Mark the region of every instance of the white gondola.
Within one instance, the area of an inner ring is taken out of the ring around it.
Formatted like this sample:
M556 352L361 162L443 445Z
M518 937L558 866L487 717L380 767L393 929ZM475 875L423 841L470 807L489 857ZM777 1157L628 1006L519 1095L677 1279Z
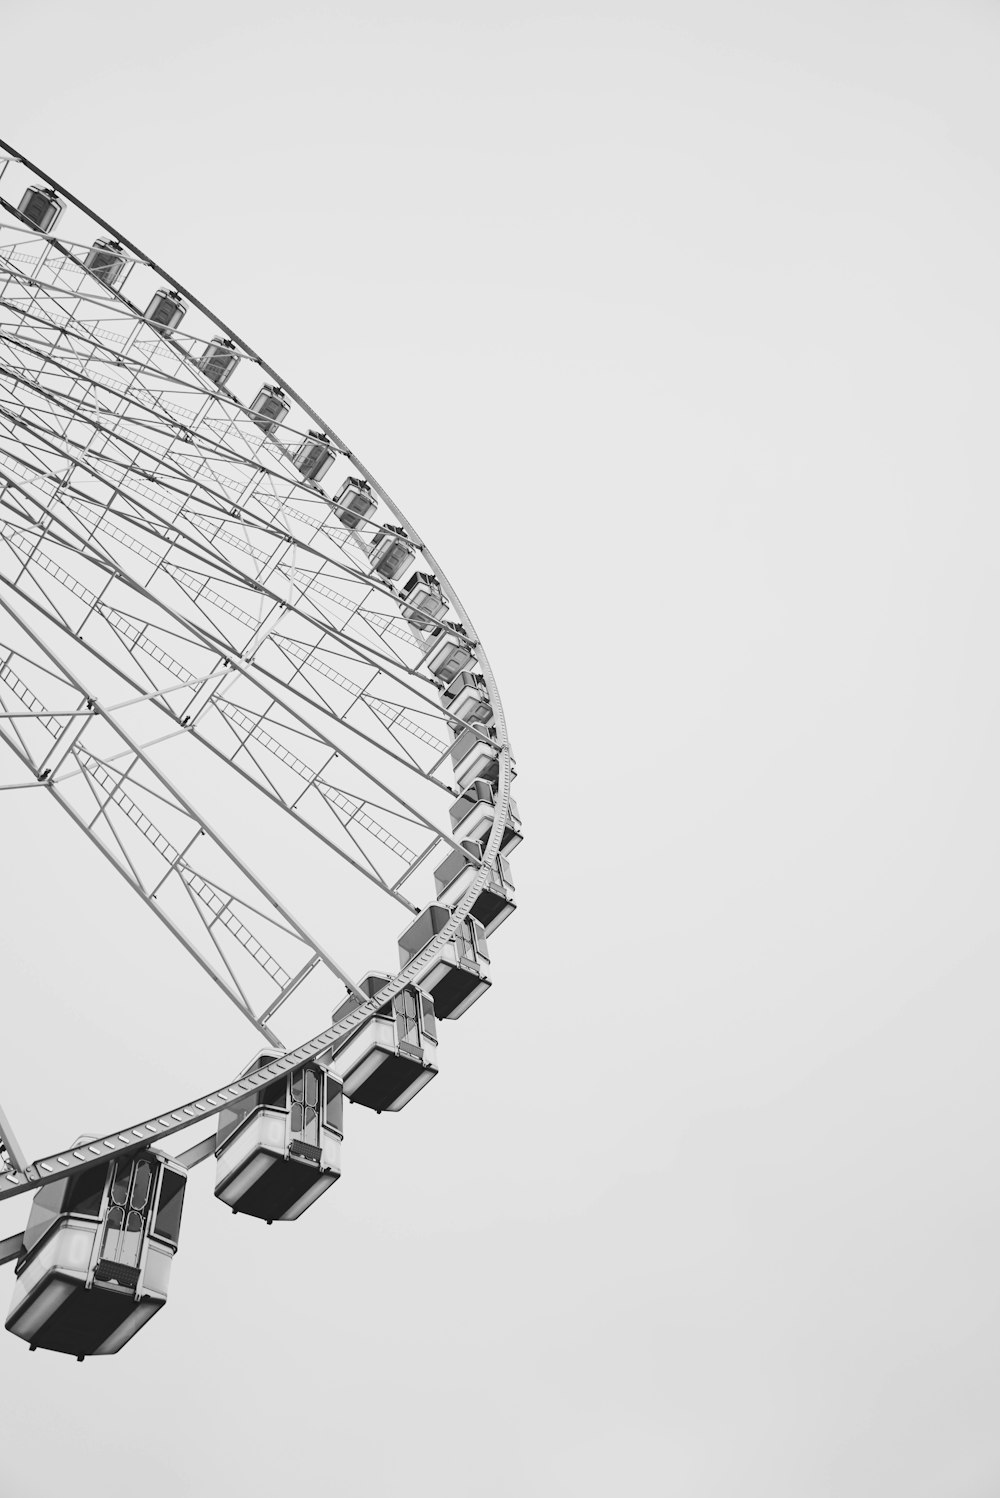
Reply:
M322 431L310 430L293 457L293 461L304 479L317 483L322 479L333 463L336 455L329 438Z
M27 224L45 234L53 229L65 206L54 190L34 184L25 191L19 203L17 211L19 215Z
M248 408L252 420L266 435L271 435L286 418L290 409L290 404L279 386L264 385L255 397Z
M122 276L127 260L123 247L117 241L98 238L87 252L84 261L85 266L91 275L103 285L109 288L115 287Z
M155 293L148 306L144 315L146 320L164 332L172 331L179 325L187 310L187 306L176 291L161 288Z
M438 624L447 611L447 601L442 594L439 582L434 575L415 571L402 588L400 594L402 616L420 638L433 637L439 633Z
M219 1116L215 1152L217 1164L215 1195L237 1212L270 1222L295 1220L340 1177L343 1130L343 1089L338 1072L314 1062L282 1077L223 1111ZM243 1076L276 1058L265 1051L253 1059Z
M333 498L332 503L343 524L353 530L374 512L377 504L370 485L366 480L352 477L348 477Z
M493 723L493 711L489 701L485 680L478 674L462 670L441 692L442 704L447 711L465 723L488 725Z
M209 341L197 362L199 367L213 383L220 387L224 386L239 362L239 356L234 343L231 339L218 337Z
M458 1019L490 987L488 946L485 933L477 921L465 918L452 938L437 950L431 951L431 946L453 913L443 904L433 904L424 909L399 938L399 957L401 968L415 961L421 964L417 974L420 987L433 998L436 1015L444 1019Z
M476 779L485 779L496 785L499 775L498 746L493 729L468 727L460 731L455 738L451 751L455 782L460 790L466 790Z
M462 626L457 623L450 623L447 633L442 632L441 638L432 643L425 656L424 662L429 672L446 686L474 663L473 643L468 639Z
M508 861L500 854L488 867L489 876L470 910L471 917L482 925L487 937L491 936L516 908L514 887ZM440 902L453 908L457 905L467 891L480 869L483 849L479 842L465 841L460 848L452 849L434 872L436 891Z
M396 580L405 569L414 555L414 550L402 528L395 526L387 526L382 528L373 543L370 552L370 559L373 570L387 581Z
M411 984L404 988L337 1046L331 1060L343 1078L344 1093L351 1101L378 1111L399 1111L438 1073L435 1058L437 1043L434 1002L428 993ZM358 986L366 996L374 997L390 979L387 973L368 973ZM333 1023L347 1016L358 1004L356 996L352 993L333 1015Z
M453 835L459 841L469 840L484 844L493 826L496 792L495 786L486 779L474 780L449 809ZM499 851L508 856L522 841L521 820L516 803L510 799Z
M172 1260L177 1248L186 1177L185 1169L158 1149L151 1149L86 1166L69 1177L43 1185L34 1198L17 1266L14 1293L6 1323L6 1329L34 1346L83 1357L115 1353L166 1303Z

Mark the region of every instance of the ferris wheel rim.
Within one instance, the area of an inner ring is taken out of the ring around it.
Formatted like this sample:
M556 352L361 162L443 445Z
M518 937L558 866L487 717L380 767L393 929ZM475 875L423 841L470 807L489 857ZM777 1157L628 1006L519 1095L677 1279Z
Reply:
M174 276L40 166L0 138L0 151L10 160L21 164L103 229L114 241L181 295L285 392L358 472L402 527L443 585L456 616L475 644L475 668L483 678L495 728L498 770L492 825L482 850L482 859L463 895L452 908L447 921L417 958L402 966L373 997L365 996L336 965L332 965L359 1003L335 1025L285 1051L281 1058L235 1083L230 1081L202 1096L198 1118L210 1117L227 1103L212 1104L207 1100L232 1096L234 1086L249 1094L264 1082L323 1054L333 1040L355 1029L425 970L427 957L440 951L461 927L489 879L490 866L498 856L511 803L512 759L504 708L488 654L457 591L422 535L358 456L314 408L251 345ZM140 1123L107 1135L85 1147L92 1156L108 1157L137 1148L137 1131L144 1131L147 1143L189 1127L194 1120L176 1121L194 1105L185 1104ZM26 1171L15 1169L0 1175L0 1200L79 1167L72 1148L29 1164ZM30 237L59 243L59 235L34 229ZM71 1155L76 1163L62 1164Z

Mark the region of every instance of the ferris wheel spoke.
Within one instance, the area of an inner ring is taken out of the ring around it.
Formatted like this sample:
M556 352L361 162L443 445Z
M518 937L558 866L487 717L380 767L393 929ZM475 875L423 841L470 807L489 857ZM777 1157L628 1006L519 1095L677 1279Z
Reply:
M243 409L223 399L218 391L208 389L186 377L157 368L146 352L137 358L125 334L114 334L104 325L99 331L123 345L113 364L128 371L131 378L124 383L101 364L108 359L107 350L96 340L94 323L78 324L65 307L48 313L39 302L37 290L23 306L0 301L16 314L18 329L30 324L38 339L9 337L8 342L33 363L67 374L71 373L94 389L110 393L143 411L142 428L149 430L149 417L158 416L161 429L165 417L174 428L174 438L192 441L197 436L201 450L196 458L200 467L210 458L245 469L252 464L253 478L268 477L282 484L286 490L302 490L304 498L315 497L297 474L285 449L270 445L289 464L290 472L271 468L260 460L264 437ZM151 380L165 381L169 390L192 398L188 406L167 399L166 394L151 387ZM223 483L241 493L249 482L246 471L240 480L222 478ZM242 451L225 439L238 431L245 438ZM52 348L53 335L60 340L61 358L56 358ZM211 413L221 408L228 412L222 421ZM76 340L80 349L66 348L66 339ZM143 320L133 311L134 326L143 326Z
M76 761L79 771L90 786L96 808L89 818L63 796L58 777L42 781L85 834L102 852L222 989L250 1023L271 1041L276 1039L254 1014L228 960L213 935L213 942L228 975L230 983L208 962L179 922L154 903L164 880L152 889L148 887L133 855L126 846L119 827L115 825L109 814L110 805L118 805L163 858L175 853L168 866L168 874L178 872L191 895L183 876L187 868L182 853L176 854L151 820L140 811L123 788L129 777L127 770L111 776L107 766L71 746L67 752ZM0 681L30 701L25 684L8 665L0 668ZM111 845L95 829L99 821L105 826ZM0 728L0 736L12 747L11 741ZM234 933L239 941L245 933L243 928ZM25 764L32 763L30 755L23 755ZM196 903L198 914L204 924L204 916ZM45 775L42 765L37 773ZM200 884L198 893L205 893Z
M119 611L109 611L102 602L109 585L108 567L113 561L104 555L95 560L105 571L99 589L87 589L56 563L39 554L44 540L53 545L69 545L69 541L57 538L49 531L30 538L0 524L0 533L15 550L23 566L33 565L31 571L34 581L66 628L67 624L66 616L57 607L39 577L39 572L44 571L61 582L77 601L84 598L90 606L89 619L106 619L113 616L119 630L129 637L130 647L139 644L139 631L129 627ZM305 686L307 669L319 674L344 689L347 695L347 705L358 698L373 698L374 711L382 727L391 727L392 720L403 707L399 704L392 704L392 709L387 712L385 702L362 683L357 683L333 667L323 658L322 647L311 646L283 635L275 635L271 641L289 665L291 674L283 673L284 682L311 703L316 703L316 683L304 694L295 685L296 679ZM206 626L210 625L216 628L216 617L208 617L201 603L202 583L185 569L180 569L178 579L192 600L197 602ZM212 647L224 659L226 652L237 653L241 642L230 635L210 637ZM319 701L324 712L340 721L343 717L343 705L340 711L325 696ZM211 597L226 614L234 614L235 606L229 599L224 599L212 590ZM410 726L431 746L441 745L439 741L411 721ZM248 634L257 622L244 611L238 611L237 617L241 617ZM162 647L154 647L148 637L147 625L147 646L156 656L162 656ZM407 762L423 772L427 766L416 764L407 751ZM82 625L72 630L87 643ZM22 519L22 505L15 507L15 514ZM363 733L352 725L345 725L357 733ZM0 508L4 508L4 499L0 496ZM372 736L364 736L370 743Z
M321 574L290 564L281 563L277 569L295 585L303 588L303 594L315 605L317 598L329 599L340 611L347 611L347 617L341 621L340 628L345 631L356 615L383 640L388 633L413 646L413 634L391 617L378 615L374 610L365 608L362 602L355 602L323 581ZM304 585L297 581L304 573L306 578Z
M171 403L141 383L142 365L131 368L131 379L123 383L110 372L95 367L94 347L88 338L78 352L66 348L63 340L73 331L62 324L22 311L22 322L34 315L38 330L53 335L48 342L40 339L37 343L7 334L4 340L11 355L21 354L20 365L6 364L8 374L26 386L33 386L38 395L58 407L67 400L54 381L71 379L92 393L90 402L73 401L70 406L80 420L99 421L103 436L124 440L131 432L133 444L150 456L162 456L172 445L182 451L193 435L188 423L201 421L202 412ZM203 452L186 459L211 473ZM206 391L191 388L201 406L206 405ZM159 443L153 434L163 435L166 424L169 441ZM50 344L53 338L59 338L60 356ZM117 358L114 367L128 366L127 362ZM99 396L109 397L109 404L101 405Z
M250 603L281 608L340 643L359 661L382 672L397 685L414 693L428 708L433 704L422 692L427 680L395 657L388 657L369 644L348 635L324 615L281 598L273 589L238 568L215 548L192 544L178 531L159 552L145 542L163 543L162 531L145 516L123 515L120 510L110 512L88 495L73 498L73 486L64 480L55 499L80 520L86 514L92 521L87 543L102 542L102 557L115 560L105 547L112 541L148 562L153 569L143 586L148 588L162 571L180 584L191 600L199 603L202 595L209 597L216 608L245 626L242 655L261 626L260 617L206 586L208 576L215 577ZM207 561L216 569L198 581L197 566ZM138 532L138 536L111 519L111 513ZM226 641L228 649L238 650L240 642L234 638ZM408 681L397 674L397 666L407 672ZM171 561L171 556L185 557L185 561Z
M314 589L363 619L381 642L392 650L392 657L387 657L366 641L358 652L368 659L399 666L413 678L416 674L387 636L390 631L412 648L420 648L413 633L402 628L388 617L363 607L317 581L317 574L308 572L296 563L288 564L279 554L252 547L243 537L225 533L227 526L232 527L232 518L228 510L218 508L218 496L211 496L216 513L205 515L185 511L189 498L185 472L174 465L174 479L165 476L162 466L156 477L161 489L178 493L178 502L173 523L177 530L169 545L179 545L179 518L183 512L202 535L198 538L187 537L195 542L195 555L199 554L198 541L210 531L213 543L208 553L216 564L229 569L235 578L246 577L240 568L233 567L231 558L219 551L218 538L251 556L269 572L280 570L300 590L303 599L309 598L314 611L304 613L298 605L295 610L311 621L334 631L355 650L354 641L332 622L321 606L316 612L317 599L309 596ZM112 462L106 457L92 456L85 465L81 453L59 453L72 463L86 467L93 476L101 478L100 470L110 469L115 492L120 495L130 487L155 501L158 493L134 474L134 446L132 452ZM137 508L141 519L130 515L124 517L154 539L162 540L162 521L152 515L140 504ZM276 537L282 547L289 547L297 554L305 543L292 541L284 531L279 531ZM344 568L340 560L334 559L334 565L344 570L346 579L356 581L361 577L355 568ZM249 574L249 586L257 591L262 573ZM62 477L61 492L72 491L68 473ZM100 525L109 526L106 507L102 507ZM449 628L447 621L435 621L437 632ZM130 544L126 533L117 533L117 539ZM246 517L241 515L237 517L240 530L245 526ZM328 565L329 559L320 558L322 567ZM302 576L311 580L303 587ZM90 498L81 496L81 502L86 503ZM166 451L161 446L159 456Z
M203 621L202 630L210 638L219 629L218 615L222 614L236 620L245 629L242 642L229 635L216 640L218 648L240 659L235 669L258 672L276 687L284 687L303 701L386 755L426 778L434 772L408 755L402 756L357 726L346 721L346 710L354 700L367 697L367 690L330 665L324 645L319 642L308 644L274 627L274 617L270 628L187 568L171 569L171 577L198 608ZM319 687L316 676L332 683L347 694L348 701L337 706ZM209 616L204 604L212 605L213 613ZM390 676L397 686L407 686ZM275 598L274 607L285 607Z
M216 917L211 920L207 919L201 888L196 893L187 880L183 880L183 888L197 919L204 929L229 980L229 985L224 987L228 995L233 998L236 1006L248 1021L268 1039L275 1040L262 1018L255 1014L244 987L237 976L232 963L213 929ZM230 909L232 901L224 900L218 908L218 917L223 918ZM290 983L289 975L279 968L278 976ZM221 891L216 888L212 892L218 901L222 899ZM242 935L247 930L239 923Z
M332 556L327 552L319 553L326 565L331 565L343 571L348 578L356 580L362 578L391 600L394 596L388 588L360 572L357 566L346 563L342 555L344 542L357 541L356 532L345 532L342 536L332 538L338 553ZM276 496L269 515L265 504L265 514L257 520L263 527L282 541L289 541L286 531L280 528L275 532L272 522L279 512L293 514L298 512L288 510L285 496ZM230 483L237 493L248 500L256 496L263 504L262 496L253 493L253 486L259 485L262 477L259 463L255 462L252 476L240 482L231 481L221 478L221 483ZM151 447L147 436L144 446L133 442L129 445L144 452L148 456L164 460L164 465L169 469L170 465L166 460L168 449L163 443ZM199 453L183 459L183 465L175 472L175 478L186 479L191 471L188 465L194 463L196 475L205 464L204 453ZM213 501L223 502L223 507L220 512L223 522L229 519L229 511L221 497L209 486L208 493ZM396 627L393 632L412 646L414 642L412 634ZM59 361L51 355L47 364L59 369ZM234 461L246 463L246 458L240 455L233 455ZM300 538L295 544L300 547L311 545ZM309 526L313 525L309 518L299 515L300 519ZM66 404L65 398L53 395L57 403ZM73 407L79 419L80 409L78 404ZM145 421L142 426L144 433L149 428ZM383 629L393 622L387 618ZM289 482L288 476L283 476L286 487ZM220 481L220 475L213 474L215 481ZM182 433L175 433L175 440L180 437ZM199 486L205 487L199 478ZM325 505L329 504L322 495ZM173 461L176 466L176 453Z
M42 279L40 272L43 267L51 270L54 263L51 254L41 265L32 280L31 297L20 304L5 298L0 303L14 312L22 314L22 321L15 326L23 328L27 322L72 329L74 334L80 334L86 325L77 310L82 307L97 309L106 316L114 313L117 304L106 296L97 296L87 285L75 289ZM0 268L9 257L0 252ZM94 285L90 278L85 276L84 280Z
M108 855L141 896L152 898L152 894L146 891L142 877L115 823L106 815L108 806L121 792L121 778L104 785L96 773L94 763L90 758L73 751L72 757L77 768L75 773L84 778L93 797L96 808L89 820L81 824L85 833L108 853L99 836L94 833L95 823L102 822L108 835L113 841L120 855L121 862L112 854ZM51 783L61 786L68 777L56 775ZM65 810L71 808L64 802Z
M237 745L244 748L251 739L296 776L297 786L282 791L269 776L263 790L329 847L357 867L354 859L312 820L304 820L297 805L308 790L318 794L354 847L359 847L354 832L360 829L391 852L396 862L391 874L376 868L366 850L358 848L367 869L381 888L412 910L412 904L396 893L402 863L404 879L407 871L425 856L426 850L439 836L439 830L429 819L412 816L398 806L392 807L334 784L324 769L337 756L324 743L325 759L316 770L287 748L287 733L308 739L314 746L319 742L293 725L285 725L286 744L277 737L283 725L271 721L272 733L263 729L264 713L252 714L221 698L214 703L238 736ZM430 833L431 841L414 851L389 824L395 820ZM238 762L235 747L209 742L219 755L259 786L260 760L254 757L257 775L249 775ZM155 701L165 696L167 690L144 694L134 701ZM170 733L152 741L150 747L175 736ZM274 709L273 700L268 699L265 710ZM218 676L205 678L208 682L218 680ZM119 704L119 711L130 704Z
M297 736L315 745L316 740L290 724L284 724L268 715L276 704L272 701L264 712L255 715L220 697L213 703L240 736L239 748L244 748L251 742L271 755L295 774L305 787L316 789L352 819L362 813L370 820L372 814L380 812L421 831L437 832L432 822L409 815L399 809L350 792L335 785L327 773L330 767L340 756L332 754L315 770L288 748L288 740ZM411 850L392 837L386 825L377 825L377 834L384 843L405 859L415 856ZM283 729L285 733L285 743L274 736Z
M391 718L372 710L375 719L384 732L388 734L406 759L416 767L420 767L421 763L395 731L394 722ZM359 696L347 711L360 704L371 709L367 696Z
M49 561L48 569L59 580L72 583L74 598L87 606L88 617L106 620L115 638L125 640L131 662L147 650L158 667L167 669L172 680L140 695L163 711L259 787L330 848L356 866L355 860L311 819L304 818L297 805L306 791L314 788L333 811L364 816L366 831L406 860L405 843L387 826L386 816L410 821L436 836L441 831L430 819L411 814L412 808L391 789L387 793L396 806L379 805L366 796L342 791L279 741L280 724L272 723L273 733L266 734L249 713L210 690L197 697L203 687L217 688L234 675L233 670L203 671L201 677L180 665L163 647L164 632L109 606ZM210 706L216 707L223 717L284 761L298 776L298 788L276 794L272 780L261 787L259 770L252 774L237 758L238 743L221 743L212 737L205 717ZM301 737L323 754L323 764L343 755L331 741L300 721L288 720L283 732ZM379 886L410 909L415 908L394 890L399 874L398 866L391 877L380 872L371 876ZM119 661L112 661L92 643L88 648L133 685L142 687ZM193 694L175 707L166 701L167 696L183 689ZM62 614L50 615L64 629L70 623ZM265 710L274 710L275 698L265 695Z
M266 580L245 571L223 553L220 547L204 543L195 545L179 529L161 563L162 567L169 571L179 568L183 576L185 562L170 562L170 551L189 557L186 566L192 570L207 563L216 569L214 576L247 602L280 607L304 624L318 629L345 648L360 661L373 669L379 669L402 686L415 690L414 683L427 681L411 667L407 666L395 652L390 657L370 643L348 634L323 612L281 597ZM224 599L218 591L213 590L211 597L218 607L242 622L252 635L261 627L251 611ZM127 535L105 518L102 522L102 530L126 546L130 543ZM124 517L153 540L160 540L156 527L146 522ZM407 683L395 673L404 670L411 680ZM302 589L306 601L313 603L309 593ZM288 543L290 549L294 549L296 543ZM272 559L270 571L276 570Z
M47 783L51 793L257 1029L273 1041L258 1012L281 995L287 997L322 960L340 978L343 970L323 953L250 870L220 839L129 737L84 690L62 662L21 623L37 649L31 657L6 645L0 649L0 704L13 699L31 709L34 734L13 733L0 721L0 736L26 766ZM57 771L69 755L76 759L90 792L89 806L71 798ZM211 943L212 952L181 917L175 900L168 911L164 897L170 887L183 895ZM72 699L65 709L52 711L38 694L44 681L61 683ZM229 879L220 878L213 868L230 869ZM200 850L206 845L211 857L209 866ZM104 746L118 744L119 754Z
M187 438L190 431L197 429L211 403L209 392L202 388L167 380L165 390L158 390L151 380L146 364L117 352L112 353L94 338L95 326L91 324L84 329L72 328L73 345L63 351L62 360L75 377L96 394L108 396L110 415L117 417L135 407L143 417L174 437ZM31 344L13 339L12 345L38 364L46 363L44 343ZM170 397L186 396L187 404ZM110 336L106 327L103 335Z
M25 1170L27 1166L27 1160L15 1134L4 1109L0 1106L0 1173L13 1168L19 1171Z
M430 733L428 729L420 723L417 715L400 704L377 697L369 693L365 699L367 706L383 723L386 727L397 725L419 739L440 754L448 749L447 744ZM441 726L442 720L434 717L434 722Z

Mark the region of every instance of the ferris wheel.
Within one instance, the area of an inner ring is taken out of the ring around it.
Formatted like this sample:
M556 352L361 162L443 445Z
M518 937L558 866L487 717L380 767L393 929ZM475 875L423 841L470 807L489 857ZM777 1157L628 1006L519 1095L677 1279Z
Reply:
M241 338L116 229L0 140L0 789L45 794L61 808L200 969L202 986L226 1001L253 1035L253 1059L213 1091L99 1137L81 1136L58 1153L30 1160L0 1107L0 1199L35 1192L25 1230L0 1242L0 1261L16 1266L7 1329L32 1345L83 1357L118 1351L165 1302L189 1170L214 1158L216 1197L233 1211L268 1221L296 1219L340 1177L345 1100L379 1111L400 1111L436 1076L441 1020L459 1018L490 986L489 940L515 907L508 857L522 839L505 718L489 662L459 597L420 535L340 436ZM337 888L337 916L319 927L274 888L275 838L249 852L218 823L222 784L311 850ZM285 1043L283 1021L306 1000L329 1017L317 1033ZM212 1132L173 1154L169 1137L209 1122ZM362 906L366 913L347 955L337 945ZM358 964L357 942L375 944Z

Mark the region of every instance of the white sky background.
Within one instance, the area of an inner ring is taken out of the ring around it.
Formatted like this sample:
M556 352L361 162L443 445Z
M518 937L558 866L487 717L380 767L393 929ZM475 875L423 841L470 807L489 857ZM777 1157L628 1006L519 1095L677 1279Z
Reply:
M120 1357L78 1364L0 1337L0 1493L11 1498L279 1492L283 1483L381 1495L683 1494L685 1498L992 1498L1000 1484L1000 1027L996 431L1000 295L1000 9L983 3L847 0L606 4L8 4L0 10L1 133L149 251L262 351L358 451L438 551L486 641L510 718L527 839L512 863L522 908L494 939L495 989L442 1039L442 1076L399 1118L348 1110L344 1180L297 1225L268 1230L213 1201L209 1166L193 1176L169 1305ZM84 1129L117 1126L234 1072L254 1050L190 963L171 964L154 922L72 830L29 796L0 803L5 1023L0 1089L33 1154ZM20 1226L22 1205L0 1214L0 1233Z

